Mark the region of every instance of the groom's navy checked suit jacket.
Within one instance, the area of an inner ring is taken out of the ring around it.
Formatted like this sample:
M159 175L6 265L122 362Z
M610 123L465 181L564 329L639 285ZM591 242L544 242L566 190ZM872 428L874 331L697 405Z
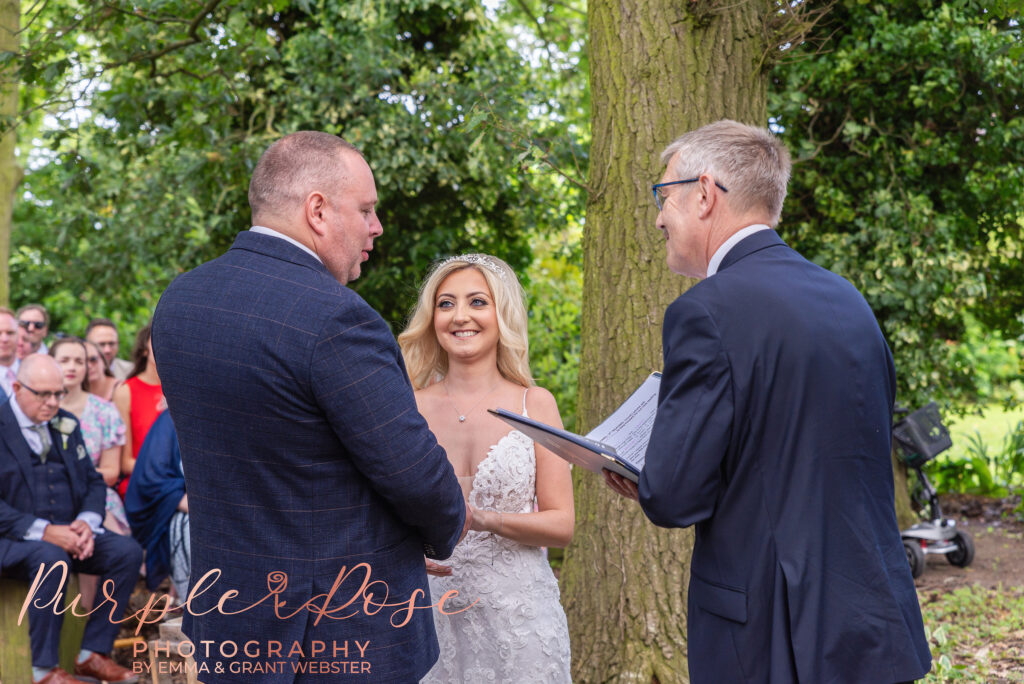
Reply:
M229 588L241 592L226 604L225 612L243 609L268 594L268 572L287 573L282 615L292 614L314 595L330 592L338 573L366 562L372 572L370 593L393 604L407 603L415 590L424 592L415 604L430 604L423 557L448 558L457 540L466 514L460 488L443 451L419 415L396 342L383 320L353 291L337 282L315 258L278 237L242 232L228 253L177 278L160 298L153 325L154 354L180 443L190 507L192 586L207 572L217 568L223 573L210 590L193 603L192 612L207 610ZM366 610L361 596L347 607L319 620L305 609L287 620L275 615L272 599L238 615L186 615L184 627L192 642L215 641L203 682L292 682L293 675L215 673L215 661L242 662L242 643L252 640L261 648L256 664L279 659L266 654L269 641L303 644L307 657L314 641L327 642L326 660L368 660L371 668L359 681L417 681L436 660L438 652L431 609L416 609L408 625L395 627L406 616L392 608ZM357 594L367 573L357 569L337 590L329 606L339 608ZM225 641L237 643L239 655L222 659L216 649ZM345 678L338 673L309 677L318 682ZM362 659L354 641L369 644ZM331 654L348 642L348 654Z
M930 656L914 587L895 518L890 435L895 382L892 358L873 314L861 295L844 279L803 259L770 229L745 237L728 252L719 272L693 286L666 310L663 333L664 368L658 411L639 486L641 506L655 524L672 527L696 526L688 600L688 644L691 681L695 684L733 682L889 684L919 678L929 670Z

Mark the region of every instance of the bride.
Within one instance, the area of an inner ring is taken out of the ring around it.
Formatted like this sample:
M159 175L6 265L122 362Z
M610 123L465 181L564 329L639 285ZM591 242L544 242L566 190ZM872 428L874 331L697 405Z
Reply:
M485 411L499 406L553 425L562 426L552 393L534 385L528 366L527 316L522 288L508 264L492 256L471 254L449 258L437 265L426 279L407 328L398 338L416 394L417 406L445 450L474 512L472 528L444 566L427 560L433 602L451 588L460 595L444 604L447 612L468 608L450 616L434 611L441 656L423 682L570 682L568 630L557 584L542 547L567 545L573 535L574 517L572 486L568 464Z

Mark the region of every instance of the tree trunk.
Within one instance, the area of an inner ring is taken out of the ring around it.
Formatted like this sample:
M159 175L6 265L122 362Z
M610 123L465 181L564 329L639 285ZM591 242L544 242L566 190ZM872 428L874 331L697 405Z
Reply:
M894 450L893 458L895 500L895 506L897 521L900 529L904 530L920 520L918 514L914 511L909 492L911 487L910 475L907 468L899 459Z
M9 262L12 227L12 213L16 189L21 180L21 171L15 156L16 139L14 125L19 109L17 71L17 60L9 60L0 73L0 131L4 131L0 137L0 306L7 306L10 297L9 282ZM20 9L20 0L0 0L0 52L19 52Z
M661 369L661 326L664 309L694 282L673 274L666 268L663 236L655 228L656 209L650 190L663 171L659 152L683 132L725 117L765 126L768 74L763 67L768 38L763 24L771 3L661 0L590 0L588 9L592 118L590 186L584 242L584 285L582 323L582 354L579 387L579 427L588 431L621 402L651 371ZM660 530L648 522L637 505L613 495L594 474L577 470L574 475L577 517L575 540L568 550L562 574L562 590L570 626L574 682L687 682L686 596L693 539L691 530Z

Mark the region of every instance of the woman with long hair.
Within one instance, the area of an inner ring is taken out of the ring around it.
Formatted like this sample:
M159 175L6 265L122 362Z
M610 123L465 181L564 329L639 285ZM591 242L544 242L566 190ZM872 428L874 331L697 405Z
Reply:
M502 407L559 427L562 423L552 393L535 385L528 364L527 315L522 288L508 264L493 256L469 254L448 259L435 266L426 280L406 330L398 338L416 394L417 406L448 456L474 514L472 528L445 565L427 561L433 601L454 588L460 596L444 604L451 609L480 600L472 609L450 615L434 613L442 654L424 682L479 681L523 681L570 682L570 650L565 614L559 602L558 586L542 547L568 545L575 525L569 464L486 412L488 408Z
M87 369L90 392L107 401L112 401L114 392L119 382L110 369L105 357L100 350L94 343L84 340L87 351Z
M153 356L151 337L151 323L147 323L138 332L132 354L133 369L124 383L117 387L114 392L114 401L127 428L125 442L121 452L120 467L122 479L118 485L118 492L124 497L137 456L147 433L159 414L166 408L155 360Z
M78 418L88 454L107 485L106 515L103 526L112 531L127 535L130 531L122 501L112 488L120 474L120 452L125 439L125 426L115 406L92 392L87 369L88 350L85 342L79 338L67 336L58 339L50 346L49 353L61 367L67 393L60 406Z

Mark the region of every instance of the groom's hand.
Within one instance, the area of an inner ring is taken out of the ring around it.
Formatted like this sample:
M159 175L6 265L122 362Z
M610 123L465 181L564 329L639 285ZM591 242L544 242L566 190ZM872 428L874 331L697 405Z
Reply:
M437 576L448 576L452 574L452 571L451 567L439 564L428 558L425 558L426 570L427 574Z
M619 475L608 470L602 470L607 485L614 491L620 495L638 502L638 488L636 484Z
M473 510L469 503L465 502L466 509L466 513L464 525L458 541L461 542L464 538L471 527L473 520Z

